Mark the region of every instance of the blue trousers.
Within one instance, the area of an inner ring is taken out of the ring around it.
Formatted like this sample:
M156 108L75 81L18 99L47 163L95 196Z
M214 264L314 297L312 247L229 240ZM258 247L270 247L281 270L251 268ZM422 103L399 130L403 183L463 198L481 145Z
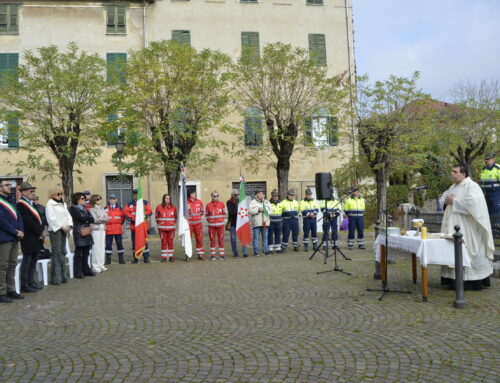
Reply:
M354 244L355 232L357 229L357 239L358 247L364 247L364 217L360 216L352 217L354 216L349 216L348 248L353 248Z
M138 259L135 258L135 232L131 231L132 250L132 258L134 261ZM145 244L145 249L143 253L143 258L146 259L150 256L149 246L147 240Z
M485 193L485 197L488 209L489 215L491 216L500 215L500 188L493 188L491 189L487 189Z
M291 231L292 235L292 244L294 248L299 247L298 240L299 232L298 217L291 217L293 218L283 219L282 228L283 232L282 245L281 243L282 249L286 249L288 245L288 241Z
M277 251L281 249L281 239L282 223L280 222L271 222L268 231L268 244L269 246L271 251Z
M329 240L329 239L334 241L335 242L339 241L338 240L338 225L337 218L332 216L331 220L325 220L323 217L323 238L322 236L323 241ZM331 235L330 232L330 228L331 230Z
M313 246L317 244L317 222L316 218L304 218L303 221L303 233L304 237L303 242L305 247L307 247L309 243L309 234L311 234Z
M258 251L259 245L259 237L263 238L262 239L262 250L264 254L268 253L268 227L260 226L256 227L253 227L253 245L254 255L256 255L260 252Z
M106 237L106 241L105 254L110 256L112 255L112 251L113 239L115 239L116 244L117 248L117 252L120 256L124 253L124 249L122 241L122 234L114 234L108 235L107 233Z
M231 226L230 235L230 240L233 253L234 256L238 256L237 237L236 232L236 228L235 226ZM243 256L248 256L248 249L247 251L248 246L243 246L245 247L242 247Z

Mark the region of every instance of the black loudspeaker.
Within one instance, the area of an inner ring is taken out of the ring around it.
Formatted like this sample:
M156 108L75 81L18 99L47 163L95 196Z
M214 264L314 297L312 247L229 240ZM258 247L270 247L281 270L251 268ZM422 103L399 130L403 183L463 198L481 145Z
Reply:
M321 200L328 200L333 198L332 177L331 173L315 173L315 177L316 199Z

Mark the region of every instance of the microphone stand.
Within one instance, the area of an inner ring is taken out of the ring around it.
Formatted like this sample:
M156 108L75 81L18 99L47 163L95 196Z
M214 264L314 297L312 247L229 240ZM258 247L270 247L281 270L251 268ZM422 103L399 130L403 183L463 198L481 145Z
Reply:
M336 243L334 243L332 238L334 254L334 268L331 270L316 272L316 274L321 274L331 272L338 272L343 273L347 275L351 275L353 274L344 271L338 266L337 259L337 251L343 256L345 260L351 260L351 258L347 257L338 247ZM309 260L313 258L317 252L321 253L324 257L324 264L326 264L329 256L329 236L326 232L326 244L324 253L321 249L325 239L325 235L317 248L310 257ZM324 199L325 209L322 219L328 223L330 228L332 227L332 219L331 215L328 211L327 201L329 201L332 199ZM341 199L338 203L342 204Z
M385 261L384 259L385 272L381 274L385 274L385 281L384 279L384 275L382 275L382 289L373 289L367 288L366 291L371 291L382 292L382 295L378 299L380 302L386 294L390 292L395 293L401 293L410 294L413 292L409 291L397 290L393 290L389 289L387 279L388 262L389 256L388 237L389 237L388 233L389 223L393 221L389 219L389 209L386 208L384 211L385 215L386 232L385 235ZM399 200L397 204L398 206L400 201Z

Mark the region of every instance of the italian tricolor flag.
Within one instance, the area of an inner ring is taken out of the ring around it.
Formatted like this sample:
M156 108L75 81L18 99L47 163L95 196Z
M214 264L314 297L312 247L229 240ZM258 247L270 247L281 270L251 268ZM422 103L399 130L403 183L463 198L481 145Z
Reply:
M243 177L240 177L240 188L239 195L238 211L236 229L236 233L240 241L242 246L247 246L251 241L251 236L250 225L248 215L248 208L246 198L245 181Z
M145 249L145 245L147 240L147 227L145 219L144 209L144 205L141 179L139 179L138 193L137 197L136 206L135 229L135 245L134 254L137 259L142 256Z

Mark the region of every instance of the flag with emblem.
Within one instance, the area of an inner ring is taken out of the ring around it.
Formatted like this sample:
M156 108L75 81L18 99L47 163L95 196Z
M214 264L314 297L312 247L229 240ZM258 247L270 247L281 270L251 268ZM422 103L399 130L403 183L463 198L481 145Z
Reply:
M236 234L240 241L242 246L247 246L251 241L251 237L250 224L248 214L248 209L246 197L245 182L244 178L240 175L239 201L238 205L238 209L236 229Z
M267 227L269 224L269 213L266 207L265 202L263 199L262 205L263 211L263 215L264 227Z
M136 204L135 230L135 246L134 250L135 258L140 258L143 254L145 249L145 245L147 240L147 227L145 219L144 205L141 179L139 178L138 192Z

